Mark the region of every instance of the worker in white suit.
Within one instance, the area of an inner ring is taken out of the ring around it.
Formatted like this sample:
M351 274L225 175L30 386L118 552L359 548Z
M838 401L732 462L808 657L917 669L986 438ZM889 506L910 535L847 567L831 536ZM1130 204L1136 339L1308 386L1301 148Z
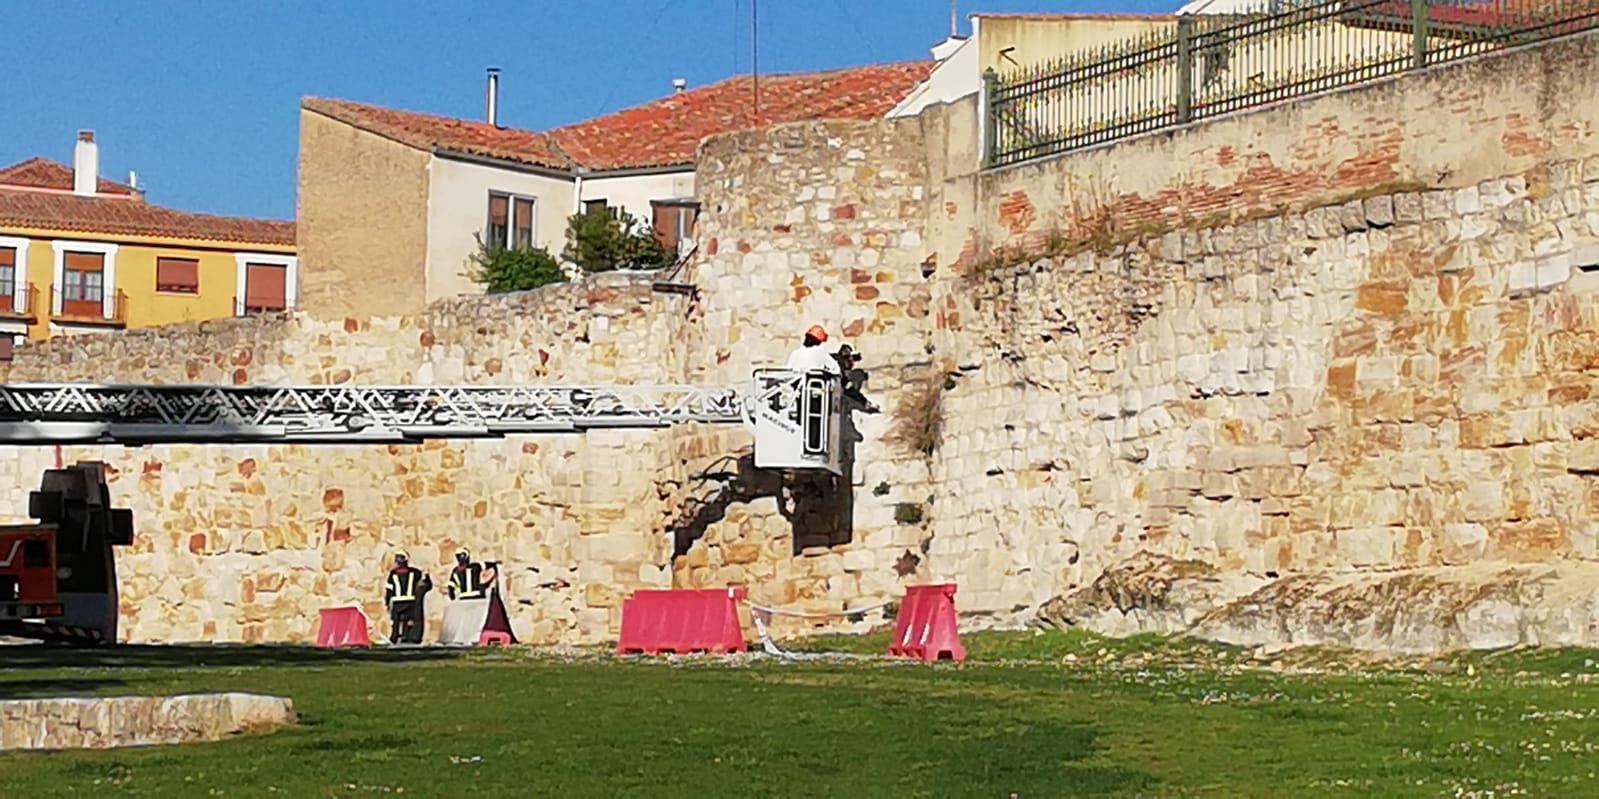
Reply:
M824 328L819 325L812 325L806 330L801 346L791 353L784 368L792 371L807 372L824 371L834 375L841 374L838 362L829 348L823 346L827 341L828 337Z

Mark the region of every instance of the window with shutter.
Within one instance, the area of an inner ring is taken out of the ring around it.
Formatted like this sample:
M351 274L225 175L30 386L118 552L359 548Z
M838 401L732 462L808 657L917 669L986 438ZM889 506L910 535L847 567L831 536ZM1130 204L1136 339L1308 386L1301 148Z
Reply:
M198 259L158 257L156 264L156 290L163 292L197 294L199 288Z
M652 224L654 235L658 243L672 251L677 252L679 240L678 229L679 225L678 221L681 210L680 206L652 202Z
M534 203L532 199L519 197L514 199L513 205L512 226L514 233L513 246L517 248L531 248L533 244L533 235Z
M0 298L11 298L15 296L16 290L16 251L12 248L0 248ZM5 308L10 308L10 299L5 300Z
M245 313L285 310L286 306L286 287L287 267L277 264L246 263Z
M63 253L63 284L61 288L62 305L61 311L66 316L98 317L104 315L104 295L105 287L103 281L104 255L97 253L69 252Z
M509 195L493 192L489 193L488 221L483 242L490 247L502 248L508 246L509 220Z
M692 240L697 209L697 204L687 201L652 201L653 230L656 240L663 246L676 253L682 254L686 244Z

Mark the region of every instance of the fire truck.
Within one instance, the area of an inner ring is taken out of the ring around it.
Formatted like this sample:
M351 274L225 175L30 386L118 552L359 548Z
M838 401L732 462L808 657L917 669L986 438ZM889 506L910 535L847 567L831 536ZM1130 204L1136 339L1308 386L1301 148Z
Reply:
M580 433L593 429L656 428L685 423L745 425L753 434L756 467L784 471L821 471L842 475L840 426L845 423L844 389L837 375L757 369L747 390L678 386L303 386L110 386L75 384L0 384L0 444L7 445L362 444L418 443L428 439L496 438L509 435ZM38 488L27 497L31 523L0 527L0 635L88 645L117 641L118 602L114 548L134 543L132 510L113 507L102 462L84 462L46 471Z

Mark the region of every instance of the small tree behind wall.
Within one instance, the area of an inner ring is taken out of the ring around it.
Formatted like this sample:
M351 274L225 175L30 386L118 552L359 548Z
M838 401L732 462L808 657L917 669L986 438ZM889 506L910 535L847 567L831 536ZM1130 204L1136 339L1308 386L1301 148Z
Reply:
M567 277L554 257L542 248L529 247L507 248L503 246L485 244L480 237L476 237L479 250L470 256L467 275L473 281L484 286L487 293L501 293L530 290L553 283L566 281Z
M575 214L568 219L567 242L562 254L563 258L577 265L587 274L621 269L649 270L670 267L675 260L673 252L659 243L648 226L642 226L636 218L620 209Z

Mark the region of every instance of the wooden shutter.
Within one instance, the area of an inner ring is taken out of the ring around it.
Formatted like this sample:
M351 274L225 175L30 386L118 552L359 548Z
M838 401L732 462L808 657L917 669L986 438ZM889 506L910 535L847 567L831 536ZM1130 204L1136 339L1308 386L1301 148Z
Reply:
M245 305L247 310L280 310L286 308L286 282L287 268L281 265L273 264L246 263L246 276Z
M98 272L103 271L104 255L97 253L68 252L64 254L64 268L71 271L86 272Z
M17 276L15 272L15 250L11 248L0 248L0 297L10 298L15 294ZM11 305L8 301L4 307L0 307L0 313L10 310Z
M502 247L508 244L508 232L509 196L501 194L489 193L489 216L485 243L492 247Z
M658 243L676 253L678 245L678 239L679 217L682 211L680 206L652 202L652 224L654 235Z
M514 202L514 208L513 225L515 233L513 237L513 246L529 248L533 246L533 223L534 203L531 199L517 198Z
M103 282L104 255L98 253L66 252L63 256L63 278L61 310L64 315L78 317L102 317L104 312L103 303L104 292L108 289Z
M198 259L158 257L156 265L156 291L196 294L199 288Z

